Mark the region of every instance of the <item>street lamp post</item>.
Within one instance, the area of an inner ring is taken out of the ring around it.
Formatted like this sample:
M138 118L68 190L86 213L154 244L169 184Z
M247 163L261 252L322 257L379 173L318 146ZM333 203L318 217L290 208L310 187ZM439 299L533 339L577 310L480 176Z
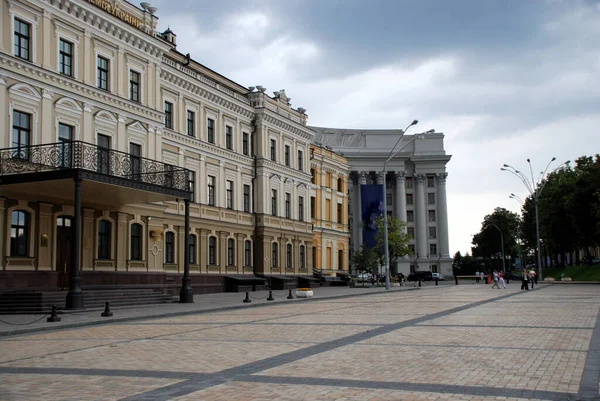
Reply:
M531 181L520 171L513 167L505 163L501 169L503 171L507 171L518 177L524 185L532 198L535 208L536 239L538 274L538 279L543 280L541 254L540 226L539 221L539 199L547 181L543 181L546 174L551 163L555 161L556 157L553 157L547 165L544 171L540 175L537 181L535 180L530 159L527 159L531 174ZM566 161L553 170L553 172L570 163L570 161ZM511 198L515 199L523 203L520 198L513 194L511 194Z
M502 261L503 273L506 273L505 264L505 258L504 247L503 234L502 230L494 223L489 223L493 226L500 232L501 239L501 243Z
M384 194L383 205L384 233L384 257L386 280L386 290L390 289L389 249L388 240L388 229L387 206L386 187L386 173L387 163L399 152L407 146L413 141L418 138L420 134L415 135L412 139L403 146L397 150L395 150L406 132L410 127L417 124L419 120L413 120L413 122L407 126L400 136L389 155L384 162L382 174L383 178L383 190ZM424 133L426 134L435 132L435 130L430 130Z

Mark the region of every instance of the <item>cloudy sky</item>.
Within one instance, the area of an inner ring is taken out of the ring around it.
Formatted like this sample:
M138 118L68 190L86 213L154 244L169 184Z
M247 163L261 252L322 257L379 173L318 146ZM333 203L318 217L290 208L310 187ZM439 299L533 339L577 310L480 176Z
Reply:
M448 165L448 186L450 253L470 251L471 236L479 231L483 217L498 206L519 212L521 206L507 196L512 192L524 198L528 192L517 178L499 169L505 162L525 171L530 157L537 175L554 156L560 162L600 152L600 0L219 0L152 0L152 5L157 7L161 31L169 26L178 36L178 50L244 86L264 85L270 92L284 88L294 106L307 108L311 125L347 128L402 128L415 118L423 131L432 128L445 134L445 150L454 157Z

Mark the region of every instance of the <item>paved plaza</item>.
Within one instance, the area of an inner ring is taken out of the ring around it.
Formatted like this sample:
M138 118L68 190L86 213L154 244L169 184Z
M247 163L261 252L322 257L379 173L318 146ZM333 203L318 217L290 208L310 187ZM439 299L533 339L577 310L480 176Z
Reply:
M600 352L600 285L551 285L536 287L535 291L519 291L519 283L511 284L508 289L492 290L486 285L439 286L407 291L375 291L367 295L292 301L158 318L113 323L0 337L0 400L49 400L172 400L181 401L204 400L318 400L362 401L373 400L471 400L599 400Z

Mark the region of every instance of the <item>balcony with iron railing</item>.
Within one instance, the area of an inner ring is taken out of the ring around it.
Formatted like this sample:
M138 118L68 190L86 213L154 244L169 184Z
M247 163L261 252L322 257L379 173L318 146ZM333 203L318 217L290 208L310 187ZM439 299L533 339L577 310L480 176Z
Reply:
M146 189L155 188L189 196L192 192L191 183L191 172L187 169L150 159L80 141L66 141L62 142L0 149L0 183L37 181L29 178L28 174L35 176L44 181L43 174L47 173L59 177L61 172L85 172L87 176L100 181L114 181L131 187L142 186Z

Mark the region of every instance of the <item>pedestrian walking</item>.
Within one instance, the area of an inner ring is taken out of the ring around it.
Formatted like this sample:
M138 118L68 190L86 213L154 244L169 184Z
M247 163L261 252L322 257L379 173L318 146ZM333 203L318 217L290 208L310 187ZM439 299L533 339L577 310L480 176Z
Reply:
M536 273L532 268L529 272L529 280L531 284L531 288L533 291L534 287L534 283L537 281L535 279Z
M478 271L477 270L475 274L476 278L476 283L479 283L480 279L480 272Z
M494 288L499 289L498 283L499 277L499 276L497 271L493 271L493 280L494 282L491 288Z
M522 281L521 290L529 290L528 285L529 278L527 270L524 268L522 271Z
M500 286L505 289L506 289L505 280L504 281L504 276L503 272L499 272L498 277L499 287L500 289Z

